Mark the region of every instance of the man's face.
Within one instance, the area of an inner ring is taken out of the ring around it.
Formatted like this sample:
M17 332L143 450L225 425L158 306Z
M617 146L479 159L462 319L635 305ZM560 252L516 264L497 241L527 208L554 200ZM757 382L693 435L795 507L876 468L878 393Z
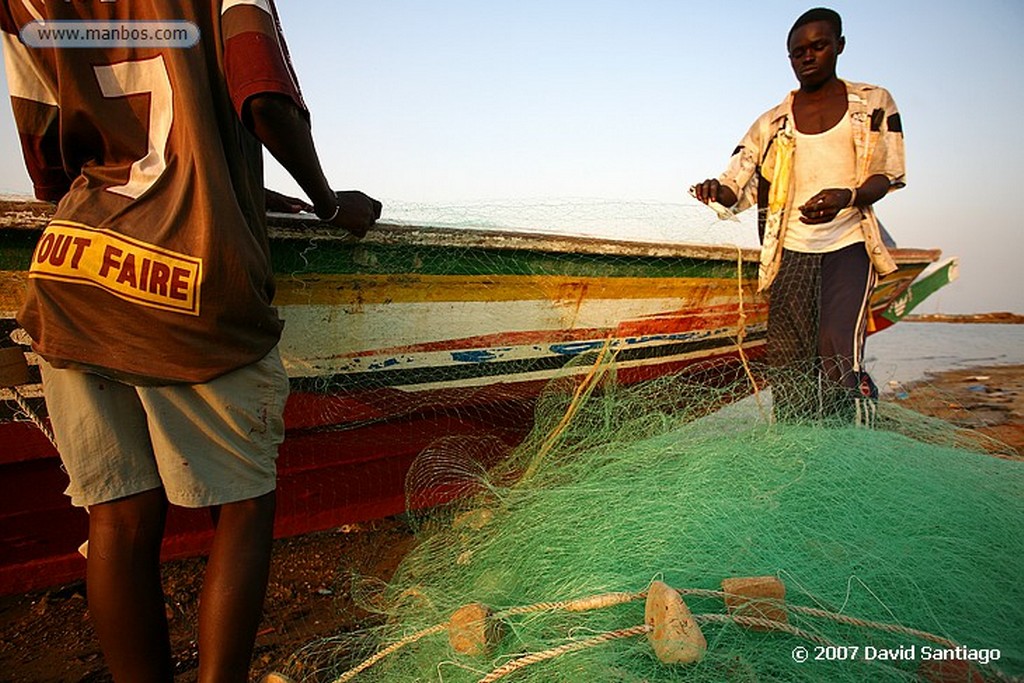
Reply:
M812 89L822 84L835 75L837 59L842 52L845 45L845 38L837 37L828 22L819 21L806 24L796 29L791 36L788 47L790 61L795 74L802 87Z

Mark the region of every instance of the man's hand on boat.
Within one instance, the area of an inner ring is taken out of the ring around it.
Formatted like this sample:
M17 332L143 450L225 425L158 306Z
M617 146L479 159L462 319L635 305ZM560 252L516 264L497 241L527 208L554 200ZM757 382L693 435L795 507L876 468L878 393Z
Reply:
M265 207L267 212L287 213L312 212L314 210L312 205L300 199L279 193L268 188L265 188Z
M359 191L335 191L337 204L333 217L321 220L325 223L342 228L360 238L364 236L380 216L382 211L382 203ZM314 207L301 199L282 194L265 188L265 204L267 212L290 213L308 212L315 213Z
M360 238L364 236L380 216L382 209L382 203L359 191L336 191L337 207L335 214L324 222L330 225L341 228Z
M727 186L723 185L716 179L708 179L700 183L693 185L690 189L690 194L699 201L705 204L709 204L713 202L720 204L724 207L730 207L736 203L737 198L732 189Z

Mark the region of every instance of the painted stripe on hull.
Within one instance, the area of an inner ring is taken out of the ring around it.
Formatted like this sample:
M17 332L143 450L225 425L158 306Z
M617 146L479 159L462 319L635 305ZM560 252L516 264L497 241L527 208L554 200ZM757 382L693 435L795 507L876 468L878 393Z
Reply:
M412 391L457 386L477 386L496 381L515 382L538 378L537 372L553 375L583 353L598 350L605 344L604 340L593 340L560 352L467 363L446 363L409 368L393 364L393 368L293 379L293 385L300 390L314 392L347 392L371 390L377 388L391 388ZM691 340L630 347L627 340L614 340L610 347L619 366L665 363L699 358L735 350L736 340L727 333L713 335L709 332ZM765 335L763 328L748 328L745 346L762 343Z
M349 309L329 306L283 306L278 309L287 323L282 348L289 357L305 359L315 364L321 359L350 356L397 347L427 344L445 344L458 339L490 336L516 332L559 331L578 329L616 330L623 326L643 327L643 320L675 315L680 303L680 298L658 299L591 299L557 302L549 300L481 301L430 303L410 303L392 302ZM702 304L715 309L736 304L735 300L725 296L707 296ZM702 313L692 313L693 321L686 324L680 317L678 329L698 329L708 322ZM709 315L712 320L721 313Z
M711 295L737 298L737 282L734 278L688 277L576 276L541 275L425 275L409 274L387 275L330 275L312 273L295 276L280 274L275 301L276 305L323 305L349 307L383 303L547 300L558 302L573 302L585 299L639 299L666 298L685 299L696 304ZM747 280L744 284L745 295L752 298L757 281Z
M615 366L618 371L646 368L654 369L663 366L678 366L696 362L736 352L737 348L735 344L713 346L676 355L671 355L635 360L623 360L621 356L615 359ZM457 388L477 388L487 386L494 383L494 379L488 375L452 382L441 382L405 385L397 388L404 391L417 392ZM550 380L557 376L572 375L583 375L589 373L591 368L590 364L583 364L570 370L564 365L556 369L517 374L508 378L503 382L525 382ZM763 338L744 344L744 352L750 356L756 355L767 344Z

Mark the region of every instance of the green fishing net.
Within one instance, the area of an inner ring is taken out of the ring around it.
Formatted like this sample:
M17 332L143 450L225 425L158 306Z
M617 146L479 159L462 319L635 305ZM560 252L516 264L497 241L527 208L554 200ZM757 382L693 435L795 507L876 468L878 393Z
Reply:
M514 453L501 453L497 443L465 437L440 442L422 455L409 474L409 503L422 541L387 585L354 581L363 605L384 615L384 625L311 643L292 658L288 675L307 680L406 681L746 681L1001 680L1024 673L1024 463L1006 456L999 444L882 401L873 429L833 423L780 424L771 419L770 391L734 401L751 390L753 376L709 370L627 387L617 385L612 371L591 356L595 369L584 379L554 381L538 402L535 430ZM707 641L699 662L665 665L655 655L646 632L644 592L654 579L680 591ZM723 578L773 576L785 585L785 625L757 631L732 619L719 594ZM489 645L481 655L460 654L451 645L449 621L455 611L474 602L491 608ZM619 593L630 594L608 607L576 611L551 603ZM511 664L528 654L541 661ZM502 675L501 666L522 666Z

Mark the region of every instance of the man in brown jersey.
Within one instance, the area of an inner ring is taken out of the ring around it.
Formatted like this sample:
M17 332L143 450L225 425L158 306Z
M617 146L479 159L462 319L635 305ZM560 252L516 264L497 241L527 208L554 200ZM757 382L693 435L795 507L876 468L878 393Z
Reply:
M288 384L277 350L282 324L271 304L274 291L265 221L261 142L299 182L320 219L362 237L380 214L380 204L359 192L334 193L322 172L310 133L309 120L280 32L272 0L73 2L2 0L0 20L12 104L26 162L38 198L58 204L33 256L25 305L17 316L40 357L47 404L69 480L72 503L90 508L87 590L91 617L111 672L117 681L171 680L173 673L159 570L159 553L167 504L210 508L216 529L200 600L200 681L246 681L267 580L274 506L276 448L283 437L282 412Z

